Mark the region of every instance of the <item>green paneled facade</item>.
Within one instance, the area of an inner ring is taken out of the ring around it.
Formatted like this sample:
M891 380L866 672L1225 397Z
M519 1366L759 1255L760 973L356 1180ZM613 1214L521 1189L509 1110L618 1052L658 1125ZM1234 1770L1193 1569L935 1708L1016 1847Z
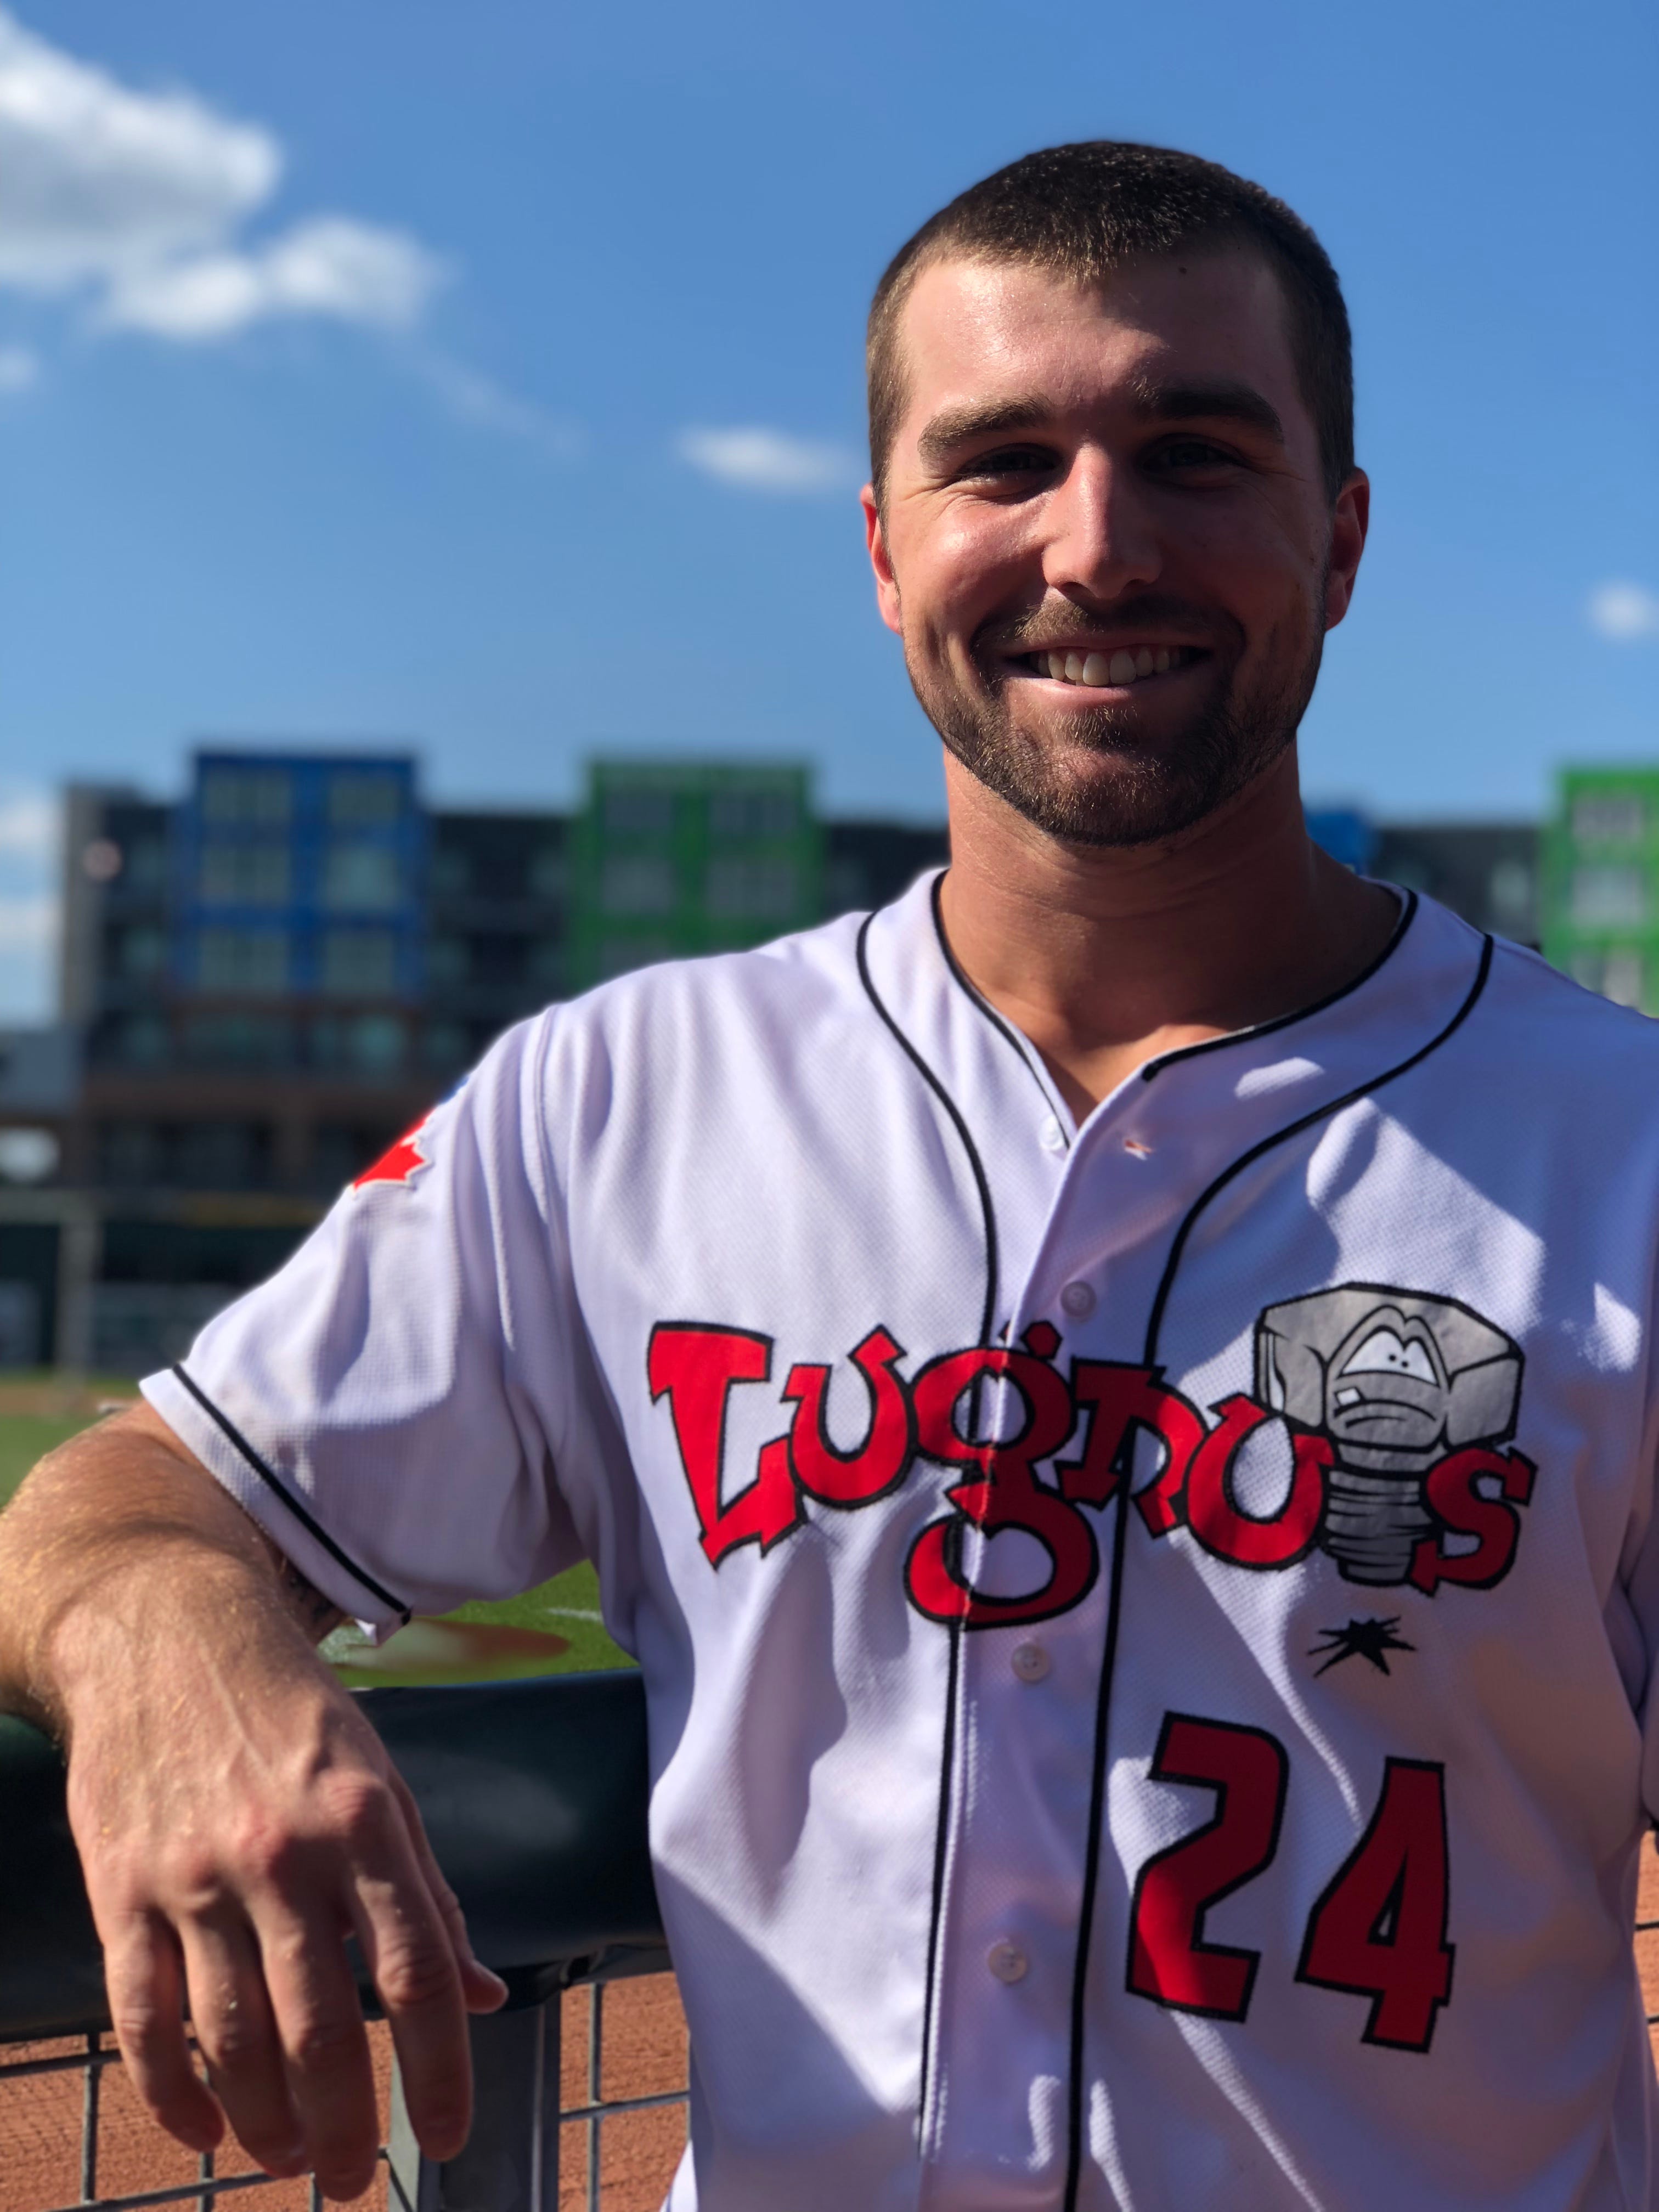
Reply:
M1560 776L1556 814L1544 838L1541 948L1551 963L1612 1000L1659 1015L1659 768L1567 769Z
M592 764L586 806L571 825L568 979L578 989L652 961L746 947L817 922L823 911L823 833L811 809L809 773L804 766L599 760Z

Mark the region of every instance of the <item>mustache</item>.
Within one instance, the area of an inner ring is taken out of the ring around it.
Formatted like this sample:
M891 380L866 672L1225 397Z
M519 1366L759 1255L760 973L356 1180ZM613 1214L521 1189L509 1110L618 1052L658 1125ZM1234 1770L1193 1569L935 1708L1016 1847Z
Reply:
M975 659L1067 649L1081 641L1107 633L1128 633L1139 629L1154 629L1170 642L1202 648L1242 644L1243 630L1235 620L1171 594L1147 592L1119 601L1093 615L1070 602L1041 605L1013 617L992 617L975 633L969 647Z

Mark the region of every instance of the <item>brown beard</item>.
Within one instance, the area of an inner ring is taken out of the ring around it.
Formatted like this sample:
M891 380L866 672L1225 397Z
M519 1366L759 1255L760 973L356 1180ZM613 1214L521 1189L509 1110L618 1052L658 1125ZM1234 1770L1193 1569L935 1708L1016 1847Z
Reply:
M1133 708L1107 707L1067 717L1068 750L1115 762L1110 777L1068 775L1063 757L1037 733L1017 727L1007 698L1012 683L1000 653L1026 649L1005 629L994 655L982 635L974 640L974 658L983 681L980 686L939 683L906 654L915 696L947 747L971 774L1038 829L1060 840L1085 847L1129 848L1167 840L1204 820L1256 778L1291 745L1314 689L1322 654L1323 631L1316 628L1311 640L1279 641L1255 683L1246 689L1235 673L1222 690L1197 707L1187 725L1153 747L1139 733Z

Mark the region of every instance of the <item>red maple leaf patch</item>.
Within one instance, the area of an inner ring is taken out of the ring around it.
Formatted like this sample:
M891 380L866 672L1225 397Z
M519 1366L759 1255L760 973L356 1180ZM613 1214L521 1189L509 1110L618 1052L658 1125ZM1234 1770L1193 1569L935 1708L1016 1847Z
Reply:
M361 1188L368 1184L380 1182L407 1184L415 1171L428 1164L427 1158L418 1148L415 1141L428 1117L423 1116L380 1157L354 1180L353 1188Z

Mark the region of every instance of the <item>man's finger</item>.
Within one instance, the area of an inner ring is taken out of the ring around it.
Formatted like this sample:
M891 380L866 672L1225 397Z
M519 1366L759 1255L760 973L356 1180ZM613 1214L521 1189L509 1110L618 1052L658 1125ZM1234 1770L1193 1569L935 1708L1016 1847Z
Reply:
M507 1984L477 1957L459 1900L433 1854L416 1801L394 1768L390 1779L408 1826L410 1842L427 1885L444 1919L462 1978L464 1998L469 2012L489 2012L498 2008L507 1995Z
M375 2087L367 2034L356 1988L346 1962L343 1925L334 1917L308 1922L285 1911L280 1915L255 1912L265 1978L290 2099L299 2116L307 2160L326 2197L343 2202L362 2194L373 2179L379 2141Z
M225 2120L218 2103L196 2072L185 2030L183 1968L173 1931L159 1914L133 1909L107 1919L94 1903L94 1917L104 1950L106 1978L112 2027L135 2092L161 2126L188 2148L201 2153L214 2149L222 2138Z
M236 1908L228 1906L210 1919L184 1918L179 1923L191 2019L210 2083L238 2139L252 2156L271 2172L286 2175L304 2171L302 2127L289 2097L287 2075L255 1937Z
M361 1862L350 1903L353 1921L370 1975L391 2027L410 2123L426 2155L438 2161L457 2155L466 2140L471 2113L471 2075L461 1974L449 1929L417 1862L410 1837L401 1825L374 1865Z

